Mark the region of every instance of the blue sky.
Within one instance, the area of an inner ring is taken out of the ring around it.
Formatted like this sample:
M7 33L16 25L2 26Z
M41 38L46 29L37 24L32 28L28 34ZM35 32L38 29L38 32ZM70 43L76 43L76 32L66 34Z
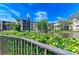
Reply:
M48 19L49 22L57 21L59 19L63 19L63 18L67 19L70 15L78 11L79 11L79 4L75 3L22 3L24 4L20 3L13 3L15 4L9 3L5 3L7 4L0 4L0 20L13 21L15 21L16 18L26 19L26 15L29 13L30 14L30 18L32 18L29 20L33 21L37 21L43 18L44 19Z

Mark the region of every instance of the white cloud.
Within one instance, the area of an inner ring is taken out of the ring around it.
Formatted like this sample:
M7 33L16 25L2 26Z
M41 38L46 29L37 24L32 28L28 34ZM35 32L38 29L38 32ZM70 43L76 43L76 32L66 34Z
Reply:
M10 12L11 12L17 16L21 17L20 16L20 13L14 10L11 10L10 8Z
M62 17L57 17L57 19L65 19Z
M10 21L13 22L11 21L15 22L16 20L16 19L9 15L0 13L0 21Z
M38 12L34 15L39 16L44 16L42 15L47 16L47 13L44 11L40 11Z
M57 17L58 22L59 21L62 21L67 20L65 18L61 17Z
M26 17L29 17L30 19L30 14L28 13L27 12Z
M5 12L1 12L0 10L0 21L14 21L15 23L16 19L12 17L10 13Z
M1 4L0 3L0 7L4 7L5 8L10 12L14 14L19 17L20 17L20 13L12 9L5 5ZM5 11L6 11L6 10L5 9Z
M12 16L12 14L8 12L7 12L4 10L0 10L0 17L1 15L4 16L2 15Z
M36 22L40 21L40 17L36 17L35 20Z
M39 11L35 14L36 16L35 20L38 21L42 20L43 19L48 19L47 13L44 11Z
M57 17L58 21L62 21L67 20L67 18L59 17Z
M15 20L10 13L4 10L0 10L0 20L5 21L15 21Z
M0 21L5 21L16 22L15 18L8 17L8 18L3 17L1 18L0 16Z
M18 12L12 9L5 5L0 4L0 7L6 8L8 10L0 9L0 20L3 21L14 21L15 23L16 19L12 17L12 13L13 14L19 17L20 15Z
M8 6L1 4L0 3L0 7L9 8Z

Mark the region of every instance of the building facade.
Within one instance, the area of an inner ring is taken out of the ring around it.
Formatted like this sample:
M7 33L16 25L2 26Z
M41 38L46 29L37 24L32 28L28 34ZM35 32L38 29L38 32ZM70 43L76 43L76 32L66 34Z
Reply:
M12 26L7 25L9 22L9 24L13 22L5 21L0 21L0 30L12 30Z
M54 23L48 23L48 30L54 30Z
M17 24L20 24L20 29L23 30L33 30L33 22L26 20L22 19L24 20L20 20L18 21L17 19Z
M72 21L72 31L79 31L79 19L75 18L73 18Z
M69 19L67 24L67 21L66 23L60 22L63 24L59 26L58 27L59 23L57 22L54 23L54 30L68 30L75 31L79 31L79 19L77 18L71 18L73 19ZM71 22L71 24L68 23Z
M54 30L60 30L59 24L61 23L57 22L54 22Z

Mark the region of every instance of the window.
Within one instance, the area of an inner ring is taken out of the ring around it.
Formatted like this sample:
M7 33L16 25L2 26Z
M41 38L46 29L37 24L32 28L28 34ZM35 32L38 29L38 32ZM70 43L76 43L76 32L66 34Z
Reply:
M79 25L76 25L76 27L79 27Z

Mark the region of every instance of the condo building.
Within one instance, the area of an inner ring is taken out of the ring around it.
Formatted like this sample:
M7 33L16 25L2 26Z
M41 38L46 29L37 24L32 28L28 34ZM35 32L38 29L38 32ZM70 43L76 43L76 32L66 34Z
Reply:
M73 18L75 19L72 19L72 31L79 31L79 20L77 18Z
M17 24L20 24L20 29L23 30L33 30L33 22L28 20L22 19L24 20L20 20L18 21L17 19Z
M7 23L12 23L14 22L6 21L0 21L0 30L12 30L12 27L7 25Z

